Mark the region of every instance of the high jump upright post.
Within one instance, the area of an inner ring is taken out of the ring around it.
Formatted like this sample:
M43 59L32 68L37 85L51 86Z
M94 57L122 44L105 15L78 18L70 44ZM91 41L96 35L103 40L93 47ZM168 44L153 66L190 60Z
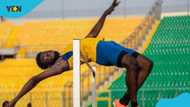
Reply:
M73 107L81 107L80 100L81 99L80 96L80 40L78 39L74 39L73 42Z
M86 56L83 55L80 50L80 40L78 39L74 39L73 42L73 107L81 107L81 102L80 98L81 100L80 91L80 56L84 61L84 62L88 67L89 69L92 73L93 78L92 85L92 107L97 107L96 100L96 68L91 66L88 62Z

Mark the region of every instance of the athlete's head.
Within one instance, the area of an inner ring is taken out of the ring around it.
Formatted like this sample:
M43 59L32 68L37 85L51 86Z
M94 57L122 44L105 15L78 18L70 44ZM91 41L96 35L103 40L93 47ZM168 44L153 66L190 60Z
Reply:
M47 51L41 52L39 52L36 57L36 62L39 67L43 69L47 69L47 68L52 66L56 61L59 57L60 56L59 52L51 50Z

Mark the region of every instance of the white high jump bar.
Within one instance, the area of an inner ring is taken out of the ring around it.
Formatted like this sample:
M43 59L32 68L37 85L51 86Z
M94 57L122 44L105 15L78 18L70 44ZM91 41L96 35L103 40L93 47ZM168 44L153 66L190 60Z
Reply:
M74 39L73 42L73 107L81 107L80 100L80 40L78 39Z

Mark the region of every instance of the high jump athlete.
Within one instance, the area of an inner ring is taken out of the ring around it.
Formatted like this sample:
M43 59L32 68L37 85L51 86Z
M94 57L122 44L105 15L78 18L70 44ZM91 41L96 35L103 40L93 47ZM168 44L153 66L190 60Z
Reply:
M119 1L115 0L113 0L113 2L110 7L106 10L96 24L85 38L81 40L81 52L85 55L89 62L91 62L89 61L95 62L100 65L109 66L115 66L127 69L126 74L127 72L126 80L126 84L128 88L128 89L122 98L118 100L116 99L114 102L114 106L117 107L127 107L127 106L131 100L131 103L132 107L138 107L137 98L137 91L142 85L149 74L153 66L153 64L151 60L135 51L131 49L126 48L113 41L106 41L99 39L96 38L100 32L104 24L106 17L112 13L114 11L115 7L119 5ZM19 100L39 83L43 80L47 79L47 78L62 74L63 73L73 68L72 62L73 60L72 44L67 46L66 47L62 56L59 52L52 50L45 51L37 54L36 59L37 64L40 68L45 69L44 72L41 73L32 77L23 87L19 93L11 100L10 101L6 101L3 103L3 107L14 107Z

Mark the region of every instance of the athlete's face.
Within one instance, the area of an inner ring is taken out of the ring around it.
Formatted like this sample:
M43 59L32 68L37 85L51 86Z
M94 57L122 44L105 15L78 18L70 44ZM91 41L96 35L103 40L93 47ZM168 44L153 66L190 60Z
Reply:
M56 55L57 52L55 51L46 51L41 54L41 59L43 63L51 63L54 59Z

